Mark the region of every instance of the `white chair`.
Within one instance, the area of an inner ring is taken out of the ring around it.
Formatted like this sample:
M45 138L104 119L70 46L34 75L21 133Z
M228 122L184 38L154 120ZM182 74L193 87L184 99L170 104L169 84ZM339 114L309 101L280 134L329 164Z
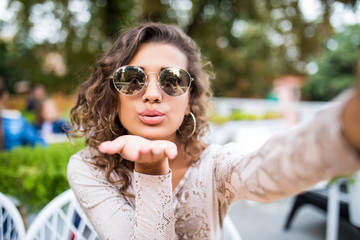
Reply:
M71 240L83 239L92 240L100 240L80 206L71 189L69 189L50 202L38 215L30 226L26 235L26 240L64 240L62 239ZM242 240L235 226L229 216L225 216L224 220L221 240Z
M223 228L222 233L221 240L241 240L240 234L239 233L231 219L228 215L226 215L223 222Z
M25 229L23 221L20 214L18 210L11 200L7 197L4 194L0 193L0 240L23 240L25 235Z
M76 240L80 239L95 240L100 240L80 206L72 190L69 189L58 196L49 203L38 215L30 226L26 235L26 240Z

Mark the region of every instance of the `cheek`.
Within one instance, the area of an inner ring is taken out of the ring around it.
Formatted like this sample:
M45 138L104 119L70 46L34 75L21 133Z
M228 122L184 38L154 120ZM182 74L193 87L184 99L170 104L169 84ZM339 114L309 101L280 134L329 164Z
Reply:
M131 107L129 102L125 100L120 97L118 106L117 111L119 118L123 125L127 120L131 112Z
M178 120L177 122L181 122L179 123L181 124L186 114L187 115L188 115L190 111L190 106L189 102L188 97L183 97L185 98L181 98L177 99L177 101L173 103L171 107L171 108L176 111L173 111L177 114L175 114Z
M123 123L129 115L129 111L128 106L127 104L122 104L120 103L118 107L118 110L117 110L120 121Z

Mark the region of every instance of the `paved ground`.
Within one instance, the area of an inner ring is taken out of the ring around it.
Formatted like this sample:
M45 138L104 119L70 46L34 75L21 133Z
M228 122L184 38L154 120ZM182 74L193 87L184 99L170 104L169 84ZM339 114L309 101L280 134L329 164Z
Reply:
M289 198L270 204L251 204L244 202L237 203L230 209L229 214L240 233L242 240L303 240L324 240L326 235L326 216L324 212L311 206L305 206L298 210L296 215L293 220L290 230L284 232L283 227L285 222L290 208L291 208L293 199ZM358 232L348 224L340 221L339 228L339 233L338 240L360 240L360 233Z

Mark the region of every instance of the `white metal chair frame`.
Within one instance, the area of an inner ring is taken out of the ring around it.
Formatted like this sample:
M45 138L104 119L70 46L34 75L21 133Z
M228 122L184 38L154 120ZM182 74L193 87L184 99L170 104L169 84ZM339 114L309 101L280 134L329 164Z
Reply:
M69 189L58 196L42 209L28 229L27 233L25 235L25 228L21 216L12 201L4 195L0 193L0 205L1 209L0 216L0 240L56 240L68 239L69 240L85 239L90 240L100 240L80 206L72 190ZM229 216L226 216L223 223L222 240L242 240L235 226Z
M73 240L80 239L99 240L97 234L88 220L85 214L81 208L72 190L69 189L58 196L49 203L38 215L30 226L26 235L26 240L60 240L64 239Z
M223 222L223 226L221 240L241 240L240 234L239 233L233 222L229 216L227 215L226 215Z
M12 201L7 197L4 194L0 193L0 240L23 240L25 236L25 227L21 216L18 210Z

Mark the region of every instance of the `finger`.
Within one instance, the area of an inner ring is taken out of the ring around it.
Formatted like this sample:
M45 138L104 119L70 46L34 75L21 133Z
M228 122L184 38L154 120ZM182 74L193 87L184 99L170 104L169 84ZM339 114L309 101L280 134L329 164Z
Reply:
M153 155L154 153L157 157L158 160L161 157L166 157L169 159L173 159L177 156L178 152L177 151L177 147L174 143L169 141L159 140L160 141L155 141L153 147Z
M122 136L112 141L107 141L100 144L98 148L100 152L105 153L111 154L120 153L124 147L127 143L127 139L123 136Z
M140 162L142 163L155 161L153 159L154 157L152 151L152 147L148 144L144 144L144 145L140 147L139 151L139 155L137 161L135 162Z
M149 144L143 144L145 145L141 146L140 150L140 154L144 155L147 154L151 154L152 150L152 149Z
M152 149L152 153L154 161L160 160L164 158L165 157L164 146L161 144L156 144Z
M139 161L139 159L141 155L141 150L143 146L143 145L141 142L137 143L130 141L129 143L125 145L120 154L121 154L122 157L130 161Z
M160 156L158 155L163 155L164 153L164 146L158 145L160 146L155 146L157 145L153 146L151 150L152 150L152 154L155 155Z
M165 153L166 156L170 159L175 159L178 153L176 144L172 143L173 142L168 142L165 147L164 149Z
M166 157L165 155L164 148L163 146L159 146L159 144L146 144L146 146L142 146L137 150L133 148L128 147L124 147L127 148L122 151L125 152L131 152L129 153L131 154L126 156L131 159L128 160L134 161L140 163L152 163L157 162L164 159ZM139 154L137 155L133 154L137 151Z

